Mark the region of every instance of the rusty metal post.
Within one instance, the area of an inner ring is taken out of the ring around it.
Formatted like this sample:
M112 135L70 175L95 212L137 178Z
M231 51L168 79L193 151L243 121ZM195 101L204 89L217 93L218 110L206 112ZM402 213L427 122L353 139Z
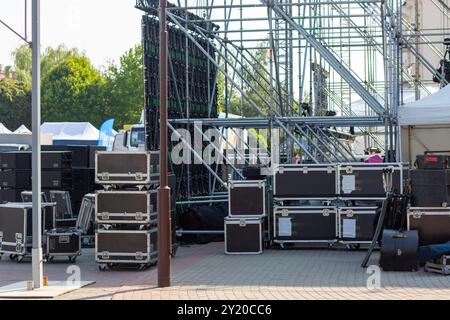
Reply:
M158 287L170 287L170 260L172 243L171 238L171 216L170 189L168 185L168 128L167 123L168 119L167 104L168 94L167 90L168 86L168 46L167 21L166 7L167 9L167 0L160 0L160 102L159 100L160 108L160 186L158 192L157 206L158 208Z

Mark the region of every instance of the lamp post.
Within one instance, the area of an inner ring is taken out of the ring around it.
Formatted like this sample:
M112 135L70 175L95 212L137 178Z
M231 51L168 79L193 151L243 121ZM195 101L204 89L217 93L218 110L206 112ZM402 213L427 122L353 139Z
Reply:
M43 285L43 272L42 249L42 221L41 217L42 213L41 204L41 152L40 137L41 109L40 101L41 97L40 86L40 0L33 0L32 3L32 134L32 199L33 203L32 208L32 233L33 237L32 252L32 270L33 284L35 289L40 289Z
M157 202L158 214L158 287L170 287L170 265L171 243L171 219L170 214L171 210L170 195L170 189L168 185L168 128L167 123L168 119L167 104L168 93L167 92L168 60L168 53L167 16L166 12L167 4L167 0L160 0L160 101L159 99L160 107L160 186L158 190L158 198Z

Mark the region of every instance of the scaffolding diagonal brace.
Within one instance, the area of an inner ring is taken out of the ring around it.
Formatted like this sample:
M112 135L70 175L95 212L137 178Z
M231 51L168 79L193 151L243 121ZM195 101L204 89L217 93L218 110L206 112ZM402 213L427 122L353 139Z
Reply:
M336 57L311 34L291 18L279 5L278 0L259 0L270 8L282 18L293 28L297 30L305 39L331 66L353 89L368 105L372 109L379 115L384 115L385 111L384 107L379 102L370 92L365 89L363 85L342 65Z

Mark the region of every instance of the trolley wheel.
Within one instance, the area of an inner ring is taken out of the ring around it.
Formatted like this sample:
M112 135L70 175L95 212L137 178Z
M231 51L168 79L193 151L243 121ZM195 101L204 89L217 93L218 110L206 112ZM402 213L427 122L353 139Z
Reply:
M334 243L328 243L328 248L333 248L334 247Z
M16 255L12 254L10 254L9 257L9 259L14 261L15 259L16 261Z
M285 248L285 244L283 243L281 243L279 244L280 248L284 250Z
M69 256L68 259L70 263L75 263L77 258L76 256Z
M108 268L106 264L101 264L98 266L99 270L103 272L107 270Z
M17 256L16 259L17 263L22 263L24 258L23 256Z
M53 256L49 256L48 258L47 256L47 262L49 263L53 262L54 258Z
M140 271L145 271L148 267L148 265L146 264L140 264L137 266L137 270Z

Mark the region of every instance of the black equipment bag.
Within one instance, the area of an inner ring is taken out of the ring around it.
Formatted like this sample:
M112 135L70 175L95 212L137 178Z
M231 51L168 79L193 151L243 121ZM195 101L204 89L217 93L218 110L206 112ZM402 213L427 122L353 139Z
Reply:
M384 230L381 249L380 262L381 268L385 271L418 271L418 259L417 254L419 246L419 236L417 231L408 231L402 232L394 230Z

